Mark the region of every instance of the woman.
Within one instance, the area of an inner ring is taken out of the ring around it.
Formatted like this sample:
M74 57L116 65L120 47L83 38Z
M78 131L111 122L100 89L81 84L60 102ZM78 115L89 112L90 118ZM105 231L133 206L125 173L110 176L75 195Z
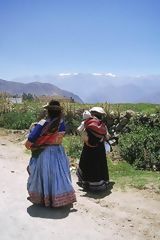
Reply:
M61 145L65 130L64 122L62 118L62 109L58 101L51 100L49 104L45 107L47 111L47 120L43 119L39 121L29 135L27 140L25 144L26 148L31 150L32 154L28 168L29 176L27 185L27 189L29 194L28 200L35 204L42 204L48 207L59 207L71 204L76 201L75 191L72 186L69 166L69 162L64 150L63 146Z
M85 133L83 138L84 140L84 144L80 159L79 166L77 171L78 181L78 185L82 187L87 190L96 191L101 190L105 190L109 181L109 176L105 150L104 141L108 132L106 125L101 121L102 116L105 114L104 110L100 107L95 107L90 110L92 117L86 120L84 124L85 126Z

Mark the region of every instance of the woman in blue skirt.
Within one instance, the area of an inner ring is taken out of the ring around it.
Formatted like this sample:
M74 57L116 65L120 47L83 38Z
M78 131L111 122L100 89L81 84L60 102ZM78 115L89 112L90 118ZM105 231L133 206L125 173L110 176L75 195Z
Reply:
M65 131L65 127L64 122L62 118L62 109L58 101L51 100L47 106L45 106L47 113L47 119L43 119L39 121L29 134L28 139L25 144L26 148L31 150L32 154L29 164L28 168L29 176L27 185L27 189L29 194L28 200L35 204L42 204L47 207L59 207L72 204L76 199L75 192L72 185L69 165L69 161L61 144Z

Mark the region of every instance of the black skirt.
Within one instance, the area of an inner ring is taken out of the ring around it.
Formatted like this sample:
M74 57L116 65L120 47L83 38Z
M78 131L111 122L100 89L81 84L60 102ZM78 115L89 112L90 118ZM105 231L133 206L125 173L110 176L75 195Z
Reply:
M81 181L82 181L90 183L95 182L93 183L104 182L108 182L109 180L109 175L107 162L105 149L104 144L104 142L99 142L97 145L97 147L90 147L85 144L84 144L80 159L79 166L77 173L80 182Z

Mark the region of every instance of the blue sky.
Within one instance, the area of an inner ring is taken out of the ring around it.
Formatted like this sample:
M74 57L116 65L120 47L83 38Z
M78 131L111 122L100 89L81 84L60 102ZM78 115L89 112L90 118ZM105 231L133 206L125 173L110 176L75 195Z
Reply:
M132 75L141 75L160 74L160 0L0 0L0 78L10 80L17 77L24 76L54 74L70 72L90 73L93 72L107 72L115 74Z

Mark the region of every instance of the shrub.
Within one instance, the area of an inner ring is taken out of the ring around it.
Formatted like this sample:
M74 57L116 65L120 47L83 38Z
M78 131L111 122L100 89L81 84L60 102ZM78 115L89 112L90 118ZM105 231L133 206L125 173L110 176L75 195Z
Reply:
M82 121L82 116L81 116L77 114L75 114L71 111L67 112L65 115L66 131L67 134L75 134L78 126L79 126L81 121Z
M160 170L160 128L157 127L153 128L148 126L142 125L134 125L134 127L131 132L121 135L119 139L119 143L120 153L123 158L128 162L136 166L136 168L141 169L147 169Z
M74 159L79 159L80 157L80 156L82 149L83 145L82 147L83 144L80 136L76 136L75 135L71 136L65 136L64 140L63 141L66 152L68 156Z
M36 116L37 115L32 112L21 112L13 111L15 112L10 112L0 115L0 127L3 127L9 129L16 129L20 130L24 129L28 129L31 124L31 123L35 122Z

